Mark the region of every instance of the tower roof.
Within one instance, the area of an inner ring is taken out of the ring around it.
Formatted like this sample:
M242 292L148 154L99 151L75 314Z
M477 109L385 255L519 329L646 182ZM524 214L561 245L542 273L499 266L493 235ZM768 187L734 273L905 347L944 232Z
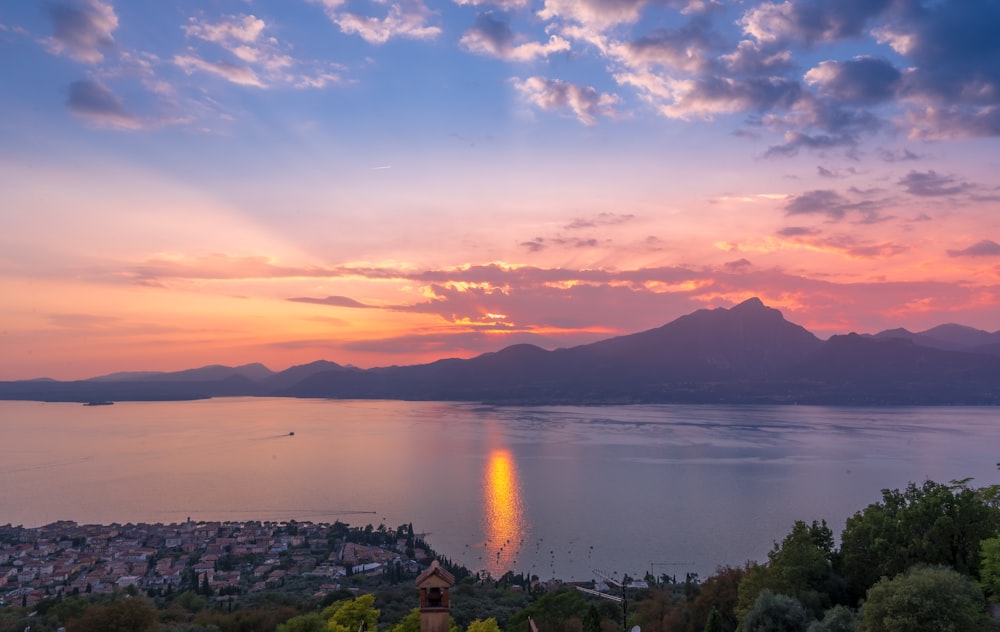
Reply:
M433 584L451 586L455 584L455 579L453 575L441 566L437 560L434 560L427 569L416 578L416 586L420 587L428 583Z

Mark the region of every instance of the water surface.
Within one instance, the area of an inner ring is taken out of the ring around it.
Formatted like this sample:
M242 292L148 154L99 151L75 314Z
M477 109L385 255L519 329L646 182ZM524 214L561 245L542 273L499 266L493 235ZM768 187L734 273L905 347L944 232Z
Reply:
M394 527L410 520L438 551L475 570L528 572L544 578L588 579L593 568L632 575L697 572L704 578L718 565L765 559L768 550L788 532L794 520L826 519L838 535L847 516L880 498L880 491L930 479L942 482L972 476L982 485L1000 481L1000 410L993 408L855 408L722 406L488 407L460 403L233 398L186 402L121 403L102 407L30 402L0 402L0 522L35 526L62 519L96 523L256 519L334 521Z

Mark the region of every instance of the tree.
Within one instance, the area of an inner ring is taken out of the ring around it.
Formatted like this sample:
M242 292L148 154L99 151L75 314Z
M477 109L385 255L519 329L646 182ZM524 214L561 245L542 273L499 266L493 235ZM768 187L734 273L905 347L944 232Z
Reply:
M582 628L582 620L588 609L588 605L579 591L573 590L544 594L509 619L506 626L506 630L525 630L529 629L527 622L528 617L534 620L540 630L547 632L580 632ZM612 606L620 612L620 607L610 602L606 602Z
M143 632L154 629L157 624L157 611L150 603L143 598L136 597L121 598L107 605L94 605L87 609L79 619L72 620L66 625L68 632Z
M813 521L811 526L802 521L796 521L790 533L768 554L769 563L751 568L747 576L739 585L739 601L738 612L744 614L749 611L763 590L794 597L817 616L832 604L833 599L841 600L839 585L843 583L832 573L836 557L832 532L824 522Z
M327 628L327 620L323 617L321 613L311 613L294 617L277 626L276 632L325 632Z
M1000 596L1000 537L996 537L981 541L981 548L980 573L983 587L988 594L994 596Z
M928 481L920 486L910 483L905 491L882 489L883 502L873 504L848 519L841 537L841 550L843 569L856 595L861 595L881 577L894 577L915 564L946 565L973 577L979 577L981 540L997 536L997 509L988 504L983 494L966 486L966 480L950 486Z
M477 619L471 622L465 632L501 632L500 628L495 618L492 617L485 620L481 620Z
M706 579L701 585L699 593L690 606L691 618L695 630L706 626L713 610L717 612L722 622L721 632L731 632L736 629L738 622L736 611L738 606L739 592L739 585L749 571L745 568L733 567L721 567L716 569L715 574Z
M741 622L740 629L744 632L805 632L810 622L811 618L801 604L795 598L784 595L776 595L765 589L759 595L754 605Z
M859 632L980 632L994 629L985 608L985 602L982 593L971 579L950 568L938 567L916 567L892 579L882 578L867 593L867 598L863 608Z
M420 632L420 612L419 608L413 608L405 617L390 630L390 632Z
M814 621L809 627L807 632L854 632L858 626L859 620L859 616L857 612L843 605L838 605L826 611L821 621Z
M588 609L583 619L583 632L601 632L601 621L602 619L600 613L595 605L591 604Z
M724 624L722 616L719 611L719 610L713 607L704 626L704 632L725 632Z
M328 615L327 626L328 632L357 632L364 620L368 632L375 632L377 625L380 611L373 607L375 596L367 593L352 600L335 604L324 610L323 614Z

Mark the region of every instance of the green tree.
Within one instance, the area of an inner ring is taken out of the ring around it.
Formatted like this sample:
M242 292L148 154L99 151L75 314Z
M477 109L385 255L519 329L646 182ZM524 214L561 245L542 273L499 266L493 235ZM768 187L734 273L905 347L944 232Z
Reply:
M311 613L294 617L277 626L276 632L324 632L327 628L327 619L322 616L322 613Z
M601 632L601 621L602 619L599 611L595 605L591 604L588 608L583 620L583 632Z
M817 617L836 600L842 600L841 580L832 573L836 557L832 532L824 522L813 521L811 525L796 520L790 533L769 554L769 563L751 568L745 579L740 583L738 612L745 615L752 607L763 590L794 597Z
M934 567L916 567L892 579L882 578L868 591L858 632L977 632L995 629L986 611L983 594L971 579L949 568L938 566Z
M358 632L363 620L369 632L376 632L380 611L374 608L374 595L366 594L352 600L336 604L325 610L324 614L330 612L327 623L327 631L332 632Z
M894 577L915 564L950 566L962 574L979 577L981 540L997 536L997 509L989 505L982 494L967 487L964 480L950 486L928 481L919 487L911 482L904 491L884 489L882 502L873 504L848 519L841 537L842 567L857 597L882 577Z
M489 618L485 620L481 620L477 619L471 622L465 632L501 632L500 628L495 618Z
M725 632L723 617L717 608L713 607L710 612L704 627L704 632Z
M80 618L90 605L82 599L72 598L58 601L52 606L51 611L61 622L65 623L71 619Z
M743 632L805 632L810 622L811 618L798 600L786 595L776 595L765 589L758 597L753 607L742 620L739 629Z
M413 608L405 617L390 630L390 632L420 632L420 612L419 608Z
M980 574L981 580L984 589L989 595L996 596L1000 596L1000 536L982 540L981 545Z
M814 621L809 627L807 632L854 632L858 626L859 620L859 616L857 612L843 605L838 605L826 611L822 619L818 621Z
M572 590L558 592L547 593L535 600L527 607L518 612L507 622L506 630L525 631L529 629L527 621L529 617L533 619L541 631L548 632L580 632L582 628L582 620L588 609L588 605L579 591Z

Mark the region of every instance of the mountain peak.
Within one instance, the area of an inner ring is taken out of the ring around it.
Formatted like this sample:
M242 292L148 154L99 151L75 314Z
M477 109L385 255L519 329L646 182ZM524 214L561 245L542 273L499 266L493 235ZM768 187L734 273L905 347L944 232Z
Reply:
M731 308L731 310L758 309L769 309L759 297L751 297Z

